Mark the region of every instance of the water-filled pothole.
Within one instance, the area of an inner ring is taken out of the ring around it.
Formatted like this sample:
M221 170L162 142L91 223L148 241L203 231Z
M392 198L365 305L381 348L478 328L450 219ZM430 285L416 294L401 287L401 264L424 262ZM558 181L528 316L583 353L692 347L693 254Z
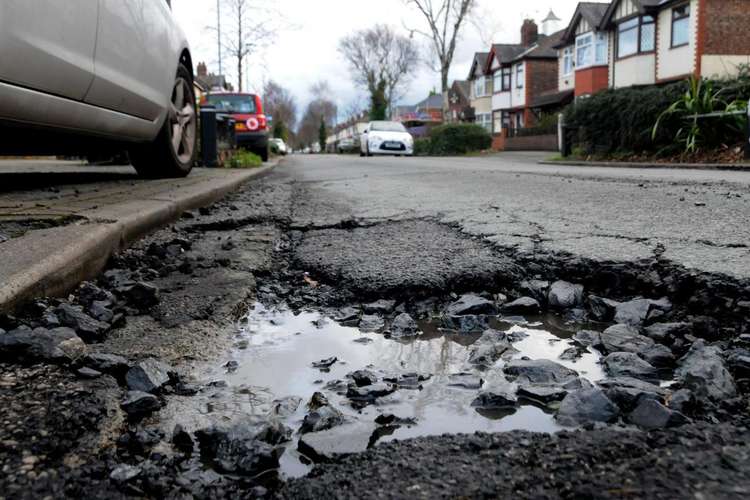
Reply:
M448 433L499 432L519 429L542 432L555 432L563 428L554 419L554 405L519 398L517 405L489 409L472 406L480 391L477 381L481 378L481 389L508 383L501 368L512 359L548 359L574 370L583 378L595 382L605 377L600 361L602 355L593 348L580 345L572 338L577 328L561 327L555 316L490 318L490 327L511 339L513 349L489 367L480 368L470 359L482 339L481 334L458 334L442 330L438 319L419 323L421 335L397 340L378 333L365 333L356 327L343 326L317 312L294 313L286 308L272 309L258 304L248 313L229 361L222 365L207 367L199 378L217 381L197 396L171 405L169 426L177 422L192 428L211 423L240 421L250 416L267 416L280 404L290 410L279 417L295 433L281 460L281 472L288 477L304 475L309 469L310 461L297 450L300 427L308 410L307 403L316 391L325 394L333 407L341 411L350 422L373 423L378 416L391 414L404 420L401 425L380 427L369 443ZM393 392L362 406L347 396L348 374L367 368L382 378L412 380ZM314 368L315 362L336 357L330 368Z

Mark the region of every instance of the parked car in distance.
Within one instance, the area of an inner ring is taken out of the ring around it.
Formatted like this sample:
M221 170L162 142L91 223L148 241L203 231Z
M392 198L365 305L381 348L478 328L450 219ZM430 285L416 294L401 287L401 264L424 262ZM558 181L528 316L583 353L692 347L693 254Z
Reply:
M341 154L351 152L356 149L356 145L354 139L350 138L346 138L339 141L337 148L337 152Z
M197 126L192 59L186 36L174 20L169 1L36 0L36 1L0 1L0 155L49 155L98 157L126 149L132 164L141 175L147 177L180 177L190 173L196 156Z
M274 138L270 140L270 144L271 150L277 154L283 155L287 155L289 150L287 146L283 140L279 138Z
M257 154L264 162L269 160L269 134L267 118L263 111L262 101L258 95L247 93L223 92L216 92L204 96L203 102L215 106L217 112L223 112L232 115L236 122L235 131L238 147Z
M369 123L366 129L362 134L360 142L360 156L387 155L391 155L402 156L400 155L412 156L414 151L414 141L412 136L401 123L392 121L374 121Z

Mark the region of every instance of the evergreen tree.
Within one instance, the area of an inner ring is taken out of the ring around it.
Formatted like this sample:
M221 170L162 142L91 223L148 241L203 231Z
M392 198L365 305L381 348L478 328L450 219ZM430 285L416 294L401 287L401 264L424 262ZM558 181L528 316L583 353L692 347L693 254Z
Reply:
M321 152L325 152L326 147L327 131L325 120L321 119L318 138L320 147L321 148Z
M387 86L387 82L382 78L378 83L374 92L372 93L371 98L370 119L371 121L382 120L386 120L388 111L388 101L386 92Z

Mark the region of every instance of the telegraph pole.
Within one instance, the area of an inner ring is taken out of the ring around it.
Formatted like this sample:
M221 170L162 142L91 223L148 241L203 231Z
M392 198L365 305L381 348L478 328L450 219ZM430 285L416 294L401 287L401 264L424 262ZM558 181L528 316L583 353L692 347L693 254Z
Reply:
M222 63L221 40L221 15L220 6L221 0L217 0L217 45L218 57L219 75L223 75Z

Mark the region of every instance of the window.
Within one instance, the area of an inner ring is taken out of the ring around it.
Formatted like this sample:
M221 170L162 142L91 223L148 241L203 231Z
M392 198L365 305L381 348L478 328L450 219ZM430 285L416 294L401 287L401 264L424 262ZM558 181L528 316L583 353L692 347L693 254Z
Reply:
M493 79L489 77L485 77L485 91L483 95L488 96L492 95L493 91Z
M523 113L519 113L515 114L515 127L516 129L520 129L524 127L523 117Z
M593 41L593 34L590 33L576 37L576 67L580 69L592 65Z
M673 48L689 44L689 32L690 10L690 5L688 4L674 8L672 11L672 24L671 45Z
M563 50L563 75L567 76L572 74L574 67L573 55L574 51L573 46L567 47Z
M617 58L623 58L636 54L650 52L655 49L655 24L653 16L641 16L626 21L618 25L617 44Z
M476 98L484 96L485 82L484 83L485 77L481 76L476 78L475 83L475 96Z
M502 74L500 70L499 70L494 73L493 80L494 93L495 92L499 92L501 91L502 83Z
M608 61L608 39L606 33L587 33L577 37L576 42L576 59L575 65L577 69L582 69L594 65L606 65Z
M477 124L485 128L488 132L492 133L492 113L481 113L476 115L476 124Z
M502 91L510 91L511 89L512 67L506 67L502 69Z
M524 66L522 62L521 64L517 65L516 68L516 88L520 89L524 87L525 82L524 75Z

